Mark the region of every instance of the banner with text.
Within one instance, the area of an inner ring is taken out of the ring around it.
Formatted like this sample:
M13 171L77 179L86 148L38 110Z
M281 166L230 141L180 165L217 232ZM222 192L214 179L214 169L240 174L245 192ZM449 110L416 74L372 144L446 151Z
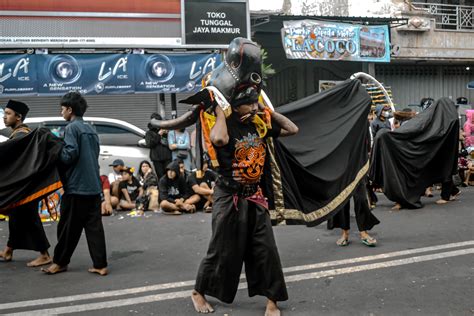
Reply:
M144 92L159 93L198 92L201 88L201 82L203 75L215 69L220 64L221 60L219 53L209 54L66 54L8 55L0 55L0 95L61 95L71 90L75 90L88 95L144 93Z
M184 17L182 21L182 27L185 33L183 39L186 45L203 45L207 46L214 45L227 46L234 38L239 37L249 38L248 30L249 16L247 8L247 2L243 0L224 1L220 0L185 0L184 3Z
M311 20L298 20L296 21L283 21L284 26L281 31L284 50L288 59L338 60L374 62L390 62L390 43L388 25L366 26Z
M46 54L42 55L36 55L38 66L38 94L58 94L60 95L72 90L78 91L84 94L121 94L134 92L134 78L133 55L129 54L67 54L51 55Z
M36 60L33 55L23 54L19 55L7 54L2 54L0 57L0 95L33 95L37 93Z
M203 76L217 67L221 61L220 55L216 53L211 54L192 54L166 55L162 54L142 55L135 55L136 59L135 72L136 83L135 92L155 92L173 93L198 91L202 88L201 81Z

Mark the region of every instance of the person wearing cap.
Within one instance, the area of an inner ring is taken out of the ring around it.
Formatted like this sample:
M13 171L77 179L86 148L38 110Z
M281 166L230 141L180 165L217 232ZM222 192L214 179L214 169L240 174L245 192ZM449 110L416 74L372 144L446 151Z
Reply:
M20 249L32 250L40 252L40 256L26 265L30 267L35 267L47 264L52 261L48 252L50 245L46 236L38 211L38 201L36 200L17 207L11 211L9 218L9 236L7 244L4 251L0 252L0 256L5 261L11 261L13 256L13 250ZM13 131L10 136L10 140L29 134L30 130L23 122L29 110L28 106L24 103L17 101L9 100L5 108L3 120L6 126L12 128Z
M98 161L99 155L99 137L92 127L84 122L83 116L87 108L87 102L79 92L69 92L60 99L61 114L65 120L69 122L65 129L64 140L64 145L61 151L59 160L65 171L62 179L64 192L61 203L61 216L58 225L58 241L54 251L53 264L41 270L47 274L54 274L67 271L68 265L84 230L86 235L89 252L93 262L93 266L88 272L104 275L108 275L105 237L101 212L101 200L102 186L100 180L99 165Z
M133 176L135 169L128 167L124 167L122 170L122 181L120 181L119 188L120 196L119 201L119 208L122 210L133 210L136 206L136 200L143 195L143 189L140 183L137 178Z
M119 198L120 197L119 184L122 180L122 169L124 168L125 164L123 160L121 159L115 159L112 164L108 166L112 167L112 172L108 174L108 178L111 188L111 192L112 196Z
M215 311L204 295L213 296L226 303L232 303L238 290L242 267L244 262L249 296L261 295L267 298L265 315L272 316L281 315L276 302L288 300L288 295L277 248L273 234L268 208L268 204L259 185L264 168L267 152L267 138L292 135L298 133L298 127L282 114L272 111L258 101L261 90L261 49L252 41L242 38L236 38L230 44L223 63L211 73L210 81L214 86L227 79L237 77L236 83L230 85L228 101L231 107L216 105L214 110L216 117L215 123L210 132L210 140L219 165L219 177L213 191L212 233L207 254L201 263L197 274L196 283L191 297L195 310L200 313L209 313Z

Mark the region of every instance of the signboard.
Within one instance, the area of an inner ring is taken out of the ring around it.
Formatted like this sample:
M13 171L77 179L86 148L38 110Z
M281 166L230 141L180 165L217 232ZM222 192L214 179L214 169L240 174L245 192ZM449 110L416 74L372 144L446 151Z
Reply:
M210 54L72 54L0 55L0 95L61 95L73 90L89 95L109 94L154 93L196 92L200 90L202 77L216 68L221 62L220 54L215 53Z
M130 93L134 91L134 78L133 55L127 54L70 54L48 55L37 55L38 69L38 81L39 85L38 90L38 94L63 94L74 89L84 94L119 94Z
M187 45L191 45L225 47L236 37L241 37L250 38L249 16L248 5L247 1L243 0L186 0L182 0L182 18L183 42Z
M137 58L135 67L136 87L136 92L164 92L172 93L197 91L201 89L201 81L203 76L217 67L220 63L221 58L219 54L205 54L201 55L191 54L167 55L162 54L144 55L134 55Z
M35 55L22 54L18 55L2 54L0 57L0 95L4 94L13 95L25 95L36 94L37 90L36 81L36 62Z
M288 59L336 60L375 62L390 62L390 45L388 27L387 25L379 26L366 26L311 20L300 20L296 21L283 21L282 36L283 46Z

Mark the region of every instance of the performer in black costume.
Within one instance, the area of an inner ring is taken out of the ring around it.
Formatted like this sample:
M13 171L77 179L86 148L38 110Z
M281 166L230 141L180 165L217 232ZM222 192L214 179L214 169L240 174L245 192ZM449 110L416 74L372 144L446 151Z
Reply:
M260 49L254 42L238 37L230 45L224 66L215 70L212 76L219 78L221 72L232 71L236 68L243 70L248 69L249 80L240 82L230 98L232 112L228 117L218 105L215 109L216 122L210 133L210 139L216 151L219 168L219 176L214 192L214 201L212 225L212 235L208 251L200 266L192 299L196 311L203 313L213 312L213 307L205 300L205 295L213 296L226 303L231 303L236 295L243 263L245 264L249 296L260 295L268 298L266 315L280 315L276 302L287 300L288 296L278 253L273 235L267 202L259 186L260 178L263 172L266 153L266 138L296 134L299 128L281 114L270 111L258 102L261 86L261 68ZM272 118L266 122L259 115L266 112Z
M13 251L17 249L33 250L40 252L40 256L26 265L30 267L36 267L50 263L51 259L48 252L50 245L46 236L38 211L38 199L32 201L14 208L9 215L9 236L6 248L0 254L4 261L11 261L13 256ZM6 106L3 119L6 126L11 127L13 131L10 136L10 139L18 138L28 134L31 130L23 122L29 110L27 105L19 101L9 100Z

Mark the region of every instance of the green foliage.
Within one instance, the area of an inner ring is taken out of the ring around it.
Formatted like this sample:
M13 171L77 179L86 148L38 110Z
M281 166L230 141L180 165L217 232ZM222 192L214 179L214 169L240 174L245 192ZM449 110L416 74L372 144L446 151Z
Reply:
M272 64L266 64L265 61L268 57L268 53L262 47L261 51L262 67L261 65L262 77L263 85L266 86L266 80L271 76L275 74L277 72L272 68Z

